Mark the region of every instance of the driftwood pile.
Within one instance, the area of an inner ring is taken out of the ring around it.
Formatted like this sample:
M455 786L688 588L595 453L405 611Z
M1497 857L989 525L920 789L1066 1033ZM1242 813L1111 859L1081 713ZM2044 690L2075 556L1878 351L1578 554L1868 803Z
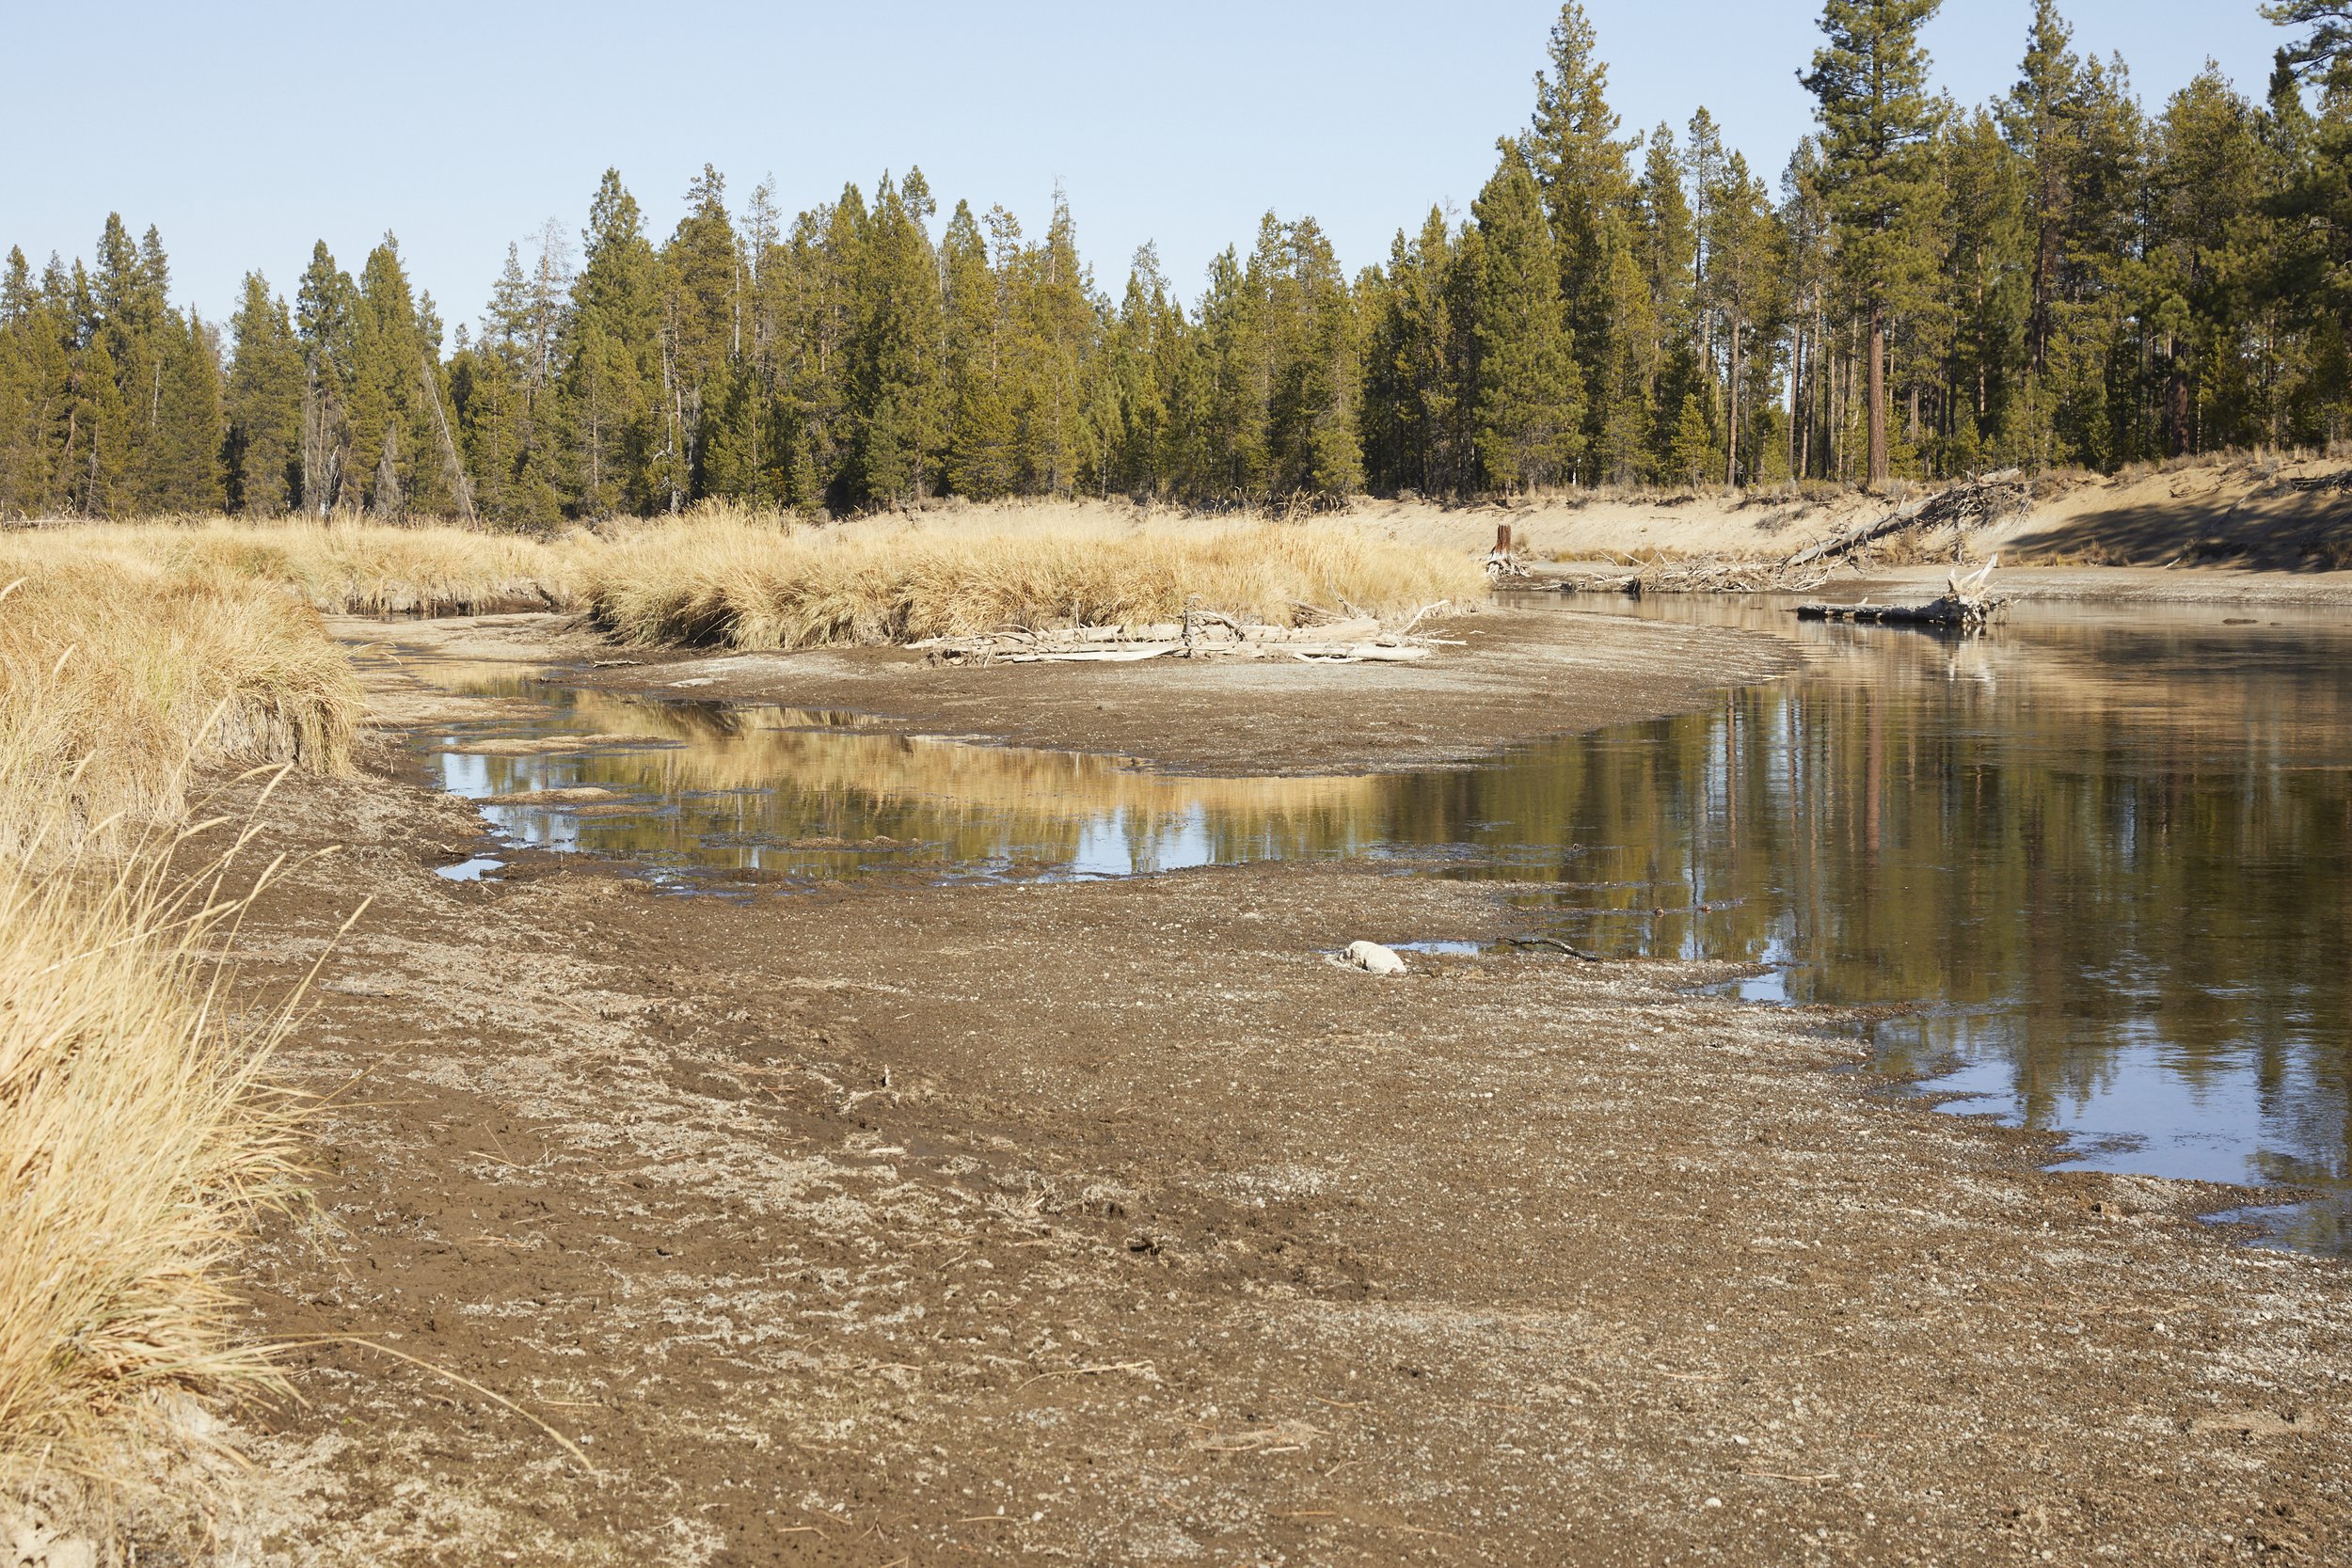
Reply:
M1721 555L1645 562L1622 557L1618 568L1570 575L1556 580L1564 591L1619 593L1638 597L1652 594L1733 593L1806 593L1821 587L1837 568L1876 541L1899 532L1947 527L1961 530L1994 523L2030 505L2033 491L2019 469L2008 469L1951 487L1849 531L1814 543L1779 561ZM1522 580L1515 559L1507 554L1507 542L1500 542L1487 565L1500 582ZM1874 607L1894 620L1893 607Z
M1831 577L1831 567L1790 567L1784 563L1737 557L1712 556L1628 563L1629 570L1582 574L1564 578L1561 586L1569 591L1619 593L1637 597L1653 594L1726 593L1803 593L1818 588Z
M1036 629L1010 626L988 633L930 639L909 644L935 664L971 665L1054 662L1136 662L1162 657L1206 658L1287 658L1322 663L1415 662L1427 658L1437 647L1459 643L1412 632L1422 620L1447 608L1443 601L1423 608L1400 627L1391 629L1371 616L1340 616L1312 606L1295 607L1318 622L1296 626L1252 623L1214 610L1189 610L1181 622Z
M1947 593L1924 605L1871 605L1867 598L1852 604L1809 603L1797 607L1800 619L1939 626L1970 631L1980 630L2006 616L2008 601L1985 593L1986 582L1997 562L1997 557L1963 579L1955 572L1947 574Z
M1911 530L1947 527L1958 529L1989 525L2024 509L2031 503L2032 491L2020 469L2006 469L1964 484L1955 484L1934 496L1900 506L1885 516L1797 551L1780 563L1786 568L1797 568L1847 555L1883 536Z

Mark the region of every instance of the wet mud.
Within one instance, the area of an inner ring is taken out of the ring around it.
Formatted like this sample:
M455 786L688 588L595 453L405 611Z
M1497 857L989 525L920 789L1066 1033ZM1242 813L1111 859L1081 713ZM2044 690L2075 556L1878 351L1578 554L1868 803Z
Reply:
M2248 1250L2195 1216L2246 1200L2244 1189L2044 1168L2049 1139L1934 1112L1867 1072L1857 1014L1743 1005L1738 966L1497 947L1527 920L1493 883L1416 875L1407 862L1248 863L1109 880L955 883L912 869L679 897L628 862L507 845L477 882L435 875L488 848L474 807L419 784L413 757L388 739L358 780L292 782L265 807L265 851L341 847L272 891L239 939L237 995L260 1007L328 955L281 1076L320 1095L312 1202L272 1225L249 1264L252 1325L288 1339L299 1404L243 1420L258 1472L222 1529L245 1560L291 1563L1334 1563L2328 1562L2346 1549L2351 1309L2342 1263ZM1076 687L1039 707L970 694L903 705L898 723L1035 740L1083 721ZM1202 767L1231 733L1281 733L1252 693L1225 691L1136 753ZM1669 684L1743 681L1788 653L1765 642L1711 666L1690 644ZM1385 980L1328 961L1357 938L1405 948L1408 974ZM432 691L382 682L379 712L395 727L447 719ZM1664 684L1579 710L1591 722L1641 716ZM1285 754L1302 772L1343 752L1338 723ZM1418 760L1471 745L1447 732L1381 750Z

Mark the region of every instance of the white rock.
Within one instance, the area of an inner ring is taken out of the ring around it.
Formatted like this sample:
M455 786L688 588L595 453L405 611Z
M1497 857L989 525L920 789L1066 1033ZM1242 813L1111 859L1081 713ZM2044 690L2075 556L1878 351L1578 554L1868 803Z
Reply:
M1346 951L1347 960L1356 967L1378 975L1397 975L1406 973L1406 965L1402 957L1391 948L1367 941L1357 941L1350 943Z

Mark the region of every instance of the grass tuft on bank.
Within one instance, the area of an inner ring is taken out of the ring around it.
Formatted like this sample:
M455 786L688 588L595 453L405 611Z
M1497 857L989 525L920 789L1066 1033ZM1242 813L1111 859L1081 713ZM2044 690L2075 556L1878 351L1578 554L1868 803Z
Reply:
M0 861L0 1500L134 1489L195 1431L194 1402L208 1396L279 1386L264 1350L242 1337L233 1320L232 1253L252 1205L276 1199L291 1178L296 1147L290 1106L260 1080L278 1030L230 1022L204 948L238 912L214 876L188 877L170 854L176 835L165 833L124 858L76 859L35 872L24 860Z
M189 765L220 767L285 762L329 773L347 768L362 705L357 677L310 609L272 580L157 560L134 542L78 529L0 537L0 850L17 852L29 825L59 810L67 838L100 824L147 824L177 817Z
M1171 622L1191 606L1287 626L1323 610L1403 618L1439 601L1468 602L1486 591L1482 567L1470 556L1385 541L1347 528L1264 523L1111 527L1057 520L822 529L721 514L644 528L573 547L573 578L587 608L614 635L628 642L709 644L769 650L914 641L1011 626L1033 627Z
M250 766L347 768L361 705L355 675L312 610L278 582L156 557L99 530L2 535L0 539L0 1513L71 1519L77 1502L137 1493L197 1438L201 1404L275 1384L266 1354L237 1332L230 1292L234 1249L252 1206L280 1195L296 1145L289 1103L260 1078L285 1020L249 1025L226 1011L216 957L256 880L213 849L228 828L188 821L191 784Z

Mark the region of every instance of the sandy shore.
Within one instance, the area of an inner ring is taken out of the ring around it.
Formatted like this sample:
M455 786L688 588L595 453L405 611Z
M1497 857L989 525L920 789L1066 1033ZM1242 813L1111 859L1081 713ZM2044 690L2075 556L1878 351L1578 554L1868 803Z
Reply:
M560 1433L411 1364L342 1341L295 1353L301 1404L247 1423L260 1473L226 1527L235 1556L278 1563L1622 1562L2332 1561L2348 1546L2351 1310L2343 1265L2243 1249L2193 1218L2242 1191L2040 1169L2047 1145L1894 1095L1860 1061L1854 1018L1745 1006L1694 990L1726 970L1517 954L1427 958L1385 981L1326 961L1345 942L1494 938L1517 927L1483 885L1354 865L1256 865L1085 885L938 888L885 878L742 901L658 896L615 867L527 853L487 885L432 877L480 832L468 808L408 784L389 748L374 777L299 784L272 805L271 847L351 846L282 887L242 935L243 985L263 990L307 965L362 895L377 903L333 952L287 1072L339 1098L321 1115L316 1209L272 1228L254 1262L252 1318L267 1333L370 1338L490 1388ZM1502 616L1473 619L1499 670L1464 661L1459 702L1345 687L1165 684L1186 718L1089 721L1079 681L1026 698L919 666L803 656L716 689L894 712L905 725L1049 743L1100 721L1107 747L1180 767L1218 767L1320 704L1419 718L1409 736L1304 726L1285 768L1446 758L1521 734L1635 717L1786 666L1782 643L1709 631L1705 644L1574 640L1628 673L1480 695L1539 660ZM563 663L595 650L508 620L440 626L444 648ZM384 712L415 717L426 695L392 683ZM674 663L607 678L700 679Z
M1997 568L1990 586L1996 594L2014 600L2056 603L2308 607L2352 607L2352 572L2279 572L2219 567L2172 568L2113 566L2089 567L2004 567ZM1929 600L1946 592L1948 564L1876 566L1843 573L1803 596L1840 602L1863 598ZM1559 578L1575 567L1538 567L1537 578Z

